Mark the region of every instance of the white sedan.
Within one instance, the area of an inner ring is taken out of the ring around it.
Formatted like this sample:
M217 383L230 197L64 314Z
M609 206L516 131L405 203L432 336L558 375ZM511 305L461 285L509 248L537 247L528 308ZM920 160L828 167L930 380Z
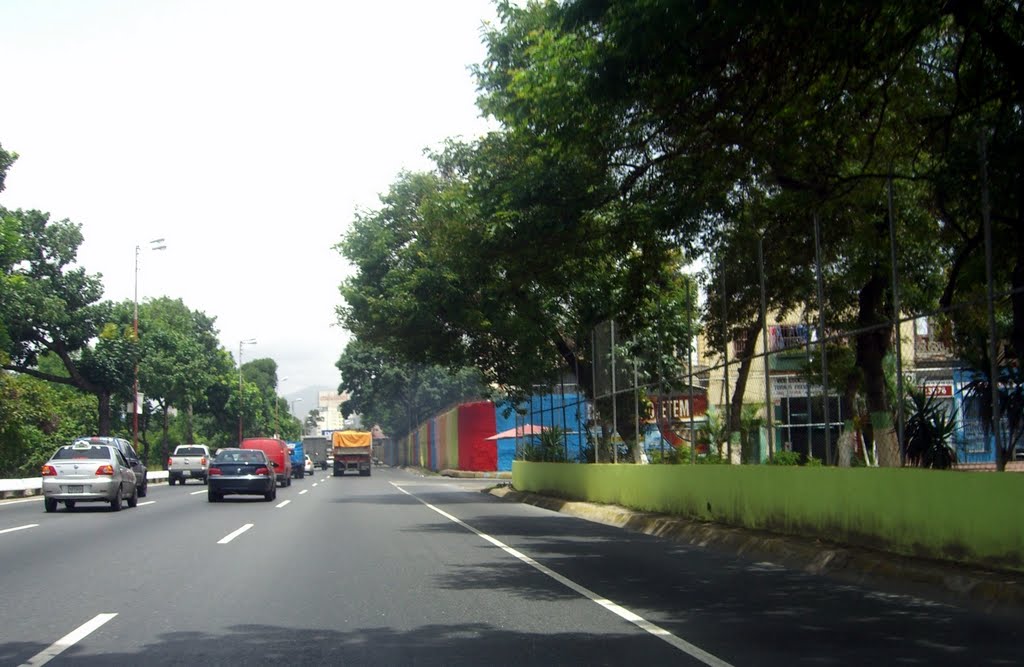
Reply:
M309 456L305 454L304 463L304 474L312 476L314 473L314 466L313 462Z

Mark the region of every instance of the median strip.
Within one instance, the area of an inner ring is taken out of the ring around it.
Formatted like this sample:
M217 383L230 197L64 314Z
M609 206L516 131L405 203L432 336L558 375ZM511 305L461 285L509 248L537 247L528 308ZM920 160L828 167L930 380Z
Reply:
M21 667L36 667L45 664L72 646L115 617L117 613L101 613L75 630L61 638L56 642L21 665Z
M0 534L4 534L36 527L40 524L28 524L22 526L0 530Z
M247 531L255 525L250 523L244 525L240 528L234 531L218 541L218 544L228 544L237 537Z

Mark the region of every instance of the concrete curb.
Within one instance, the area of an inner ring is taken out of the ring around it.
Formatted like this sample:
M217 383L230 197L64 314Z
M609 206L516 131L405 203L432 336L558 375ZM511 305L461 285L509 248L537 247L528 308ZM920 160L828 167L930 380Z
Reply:
M978 570L953 564L913 558L814 540L687 520L679 517L634 511L623 507L565 500L553 497L517 491L509 486L499 486L486 491L492 495L508 501L525 503L600 523L704 548L711 548L758 561L767 561L814 575L825 576L848 584L874 587L894 592L1024 619L1024 575L1015 572Z
M42 494L41 483L41 478L25 478L23 479L8 479L0 480L0 499L4 499L35 496ZM146 476L149 483L167 483L168 475L167 471L149 471Z
M477 471L467 471L446 469L438 472L443 476L458 478L487 479L511 480L511 472Z

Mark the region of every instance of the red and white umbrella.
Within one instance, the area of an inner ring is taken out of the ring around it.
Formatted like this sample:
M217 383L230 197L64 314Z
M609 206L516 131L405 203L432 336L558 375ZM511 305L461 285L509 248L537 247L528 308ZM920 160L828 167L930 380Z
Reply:
M549 428L547 427L530 424L526 424L500 432L484 439L489 440L496 440L500 439L521 437L531 435L538 435Z

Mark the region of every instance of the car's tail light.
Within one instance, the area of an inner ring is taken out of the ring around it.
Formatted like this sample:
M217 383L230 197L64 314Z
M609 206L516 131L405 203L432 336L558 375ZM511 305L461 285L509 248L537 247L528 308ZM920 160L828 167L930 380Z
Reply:
M222 474L221 469L214 467L210 467L208 470L208 475L211 476L221 476Z
M205 465L207 464L207 460L206 457L201 457L200 461L200 465L206 466Z
M57 471L53 466L49 465L43 465L41 469L41 476L45 477L46 476L57 476Z
M268 468L266 467L261 467L256 469L254 474L258 476L260 475L265 476L269 476L270 472Z
M172 464L172 459L170 456L167 460L167 467L170 468Z
M113 466L109 464L101 465L97 470L95 474L105 476L113 476L114 470Z

